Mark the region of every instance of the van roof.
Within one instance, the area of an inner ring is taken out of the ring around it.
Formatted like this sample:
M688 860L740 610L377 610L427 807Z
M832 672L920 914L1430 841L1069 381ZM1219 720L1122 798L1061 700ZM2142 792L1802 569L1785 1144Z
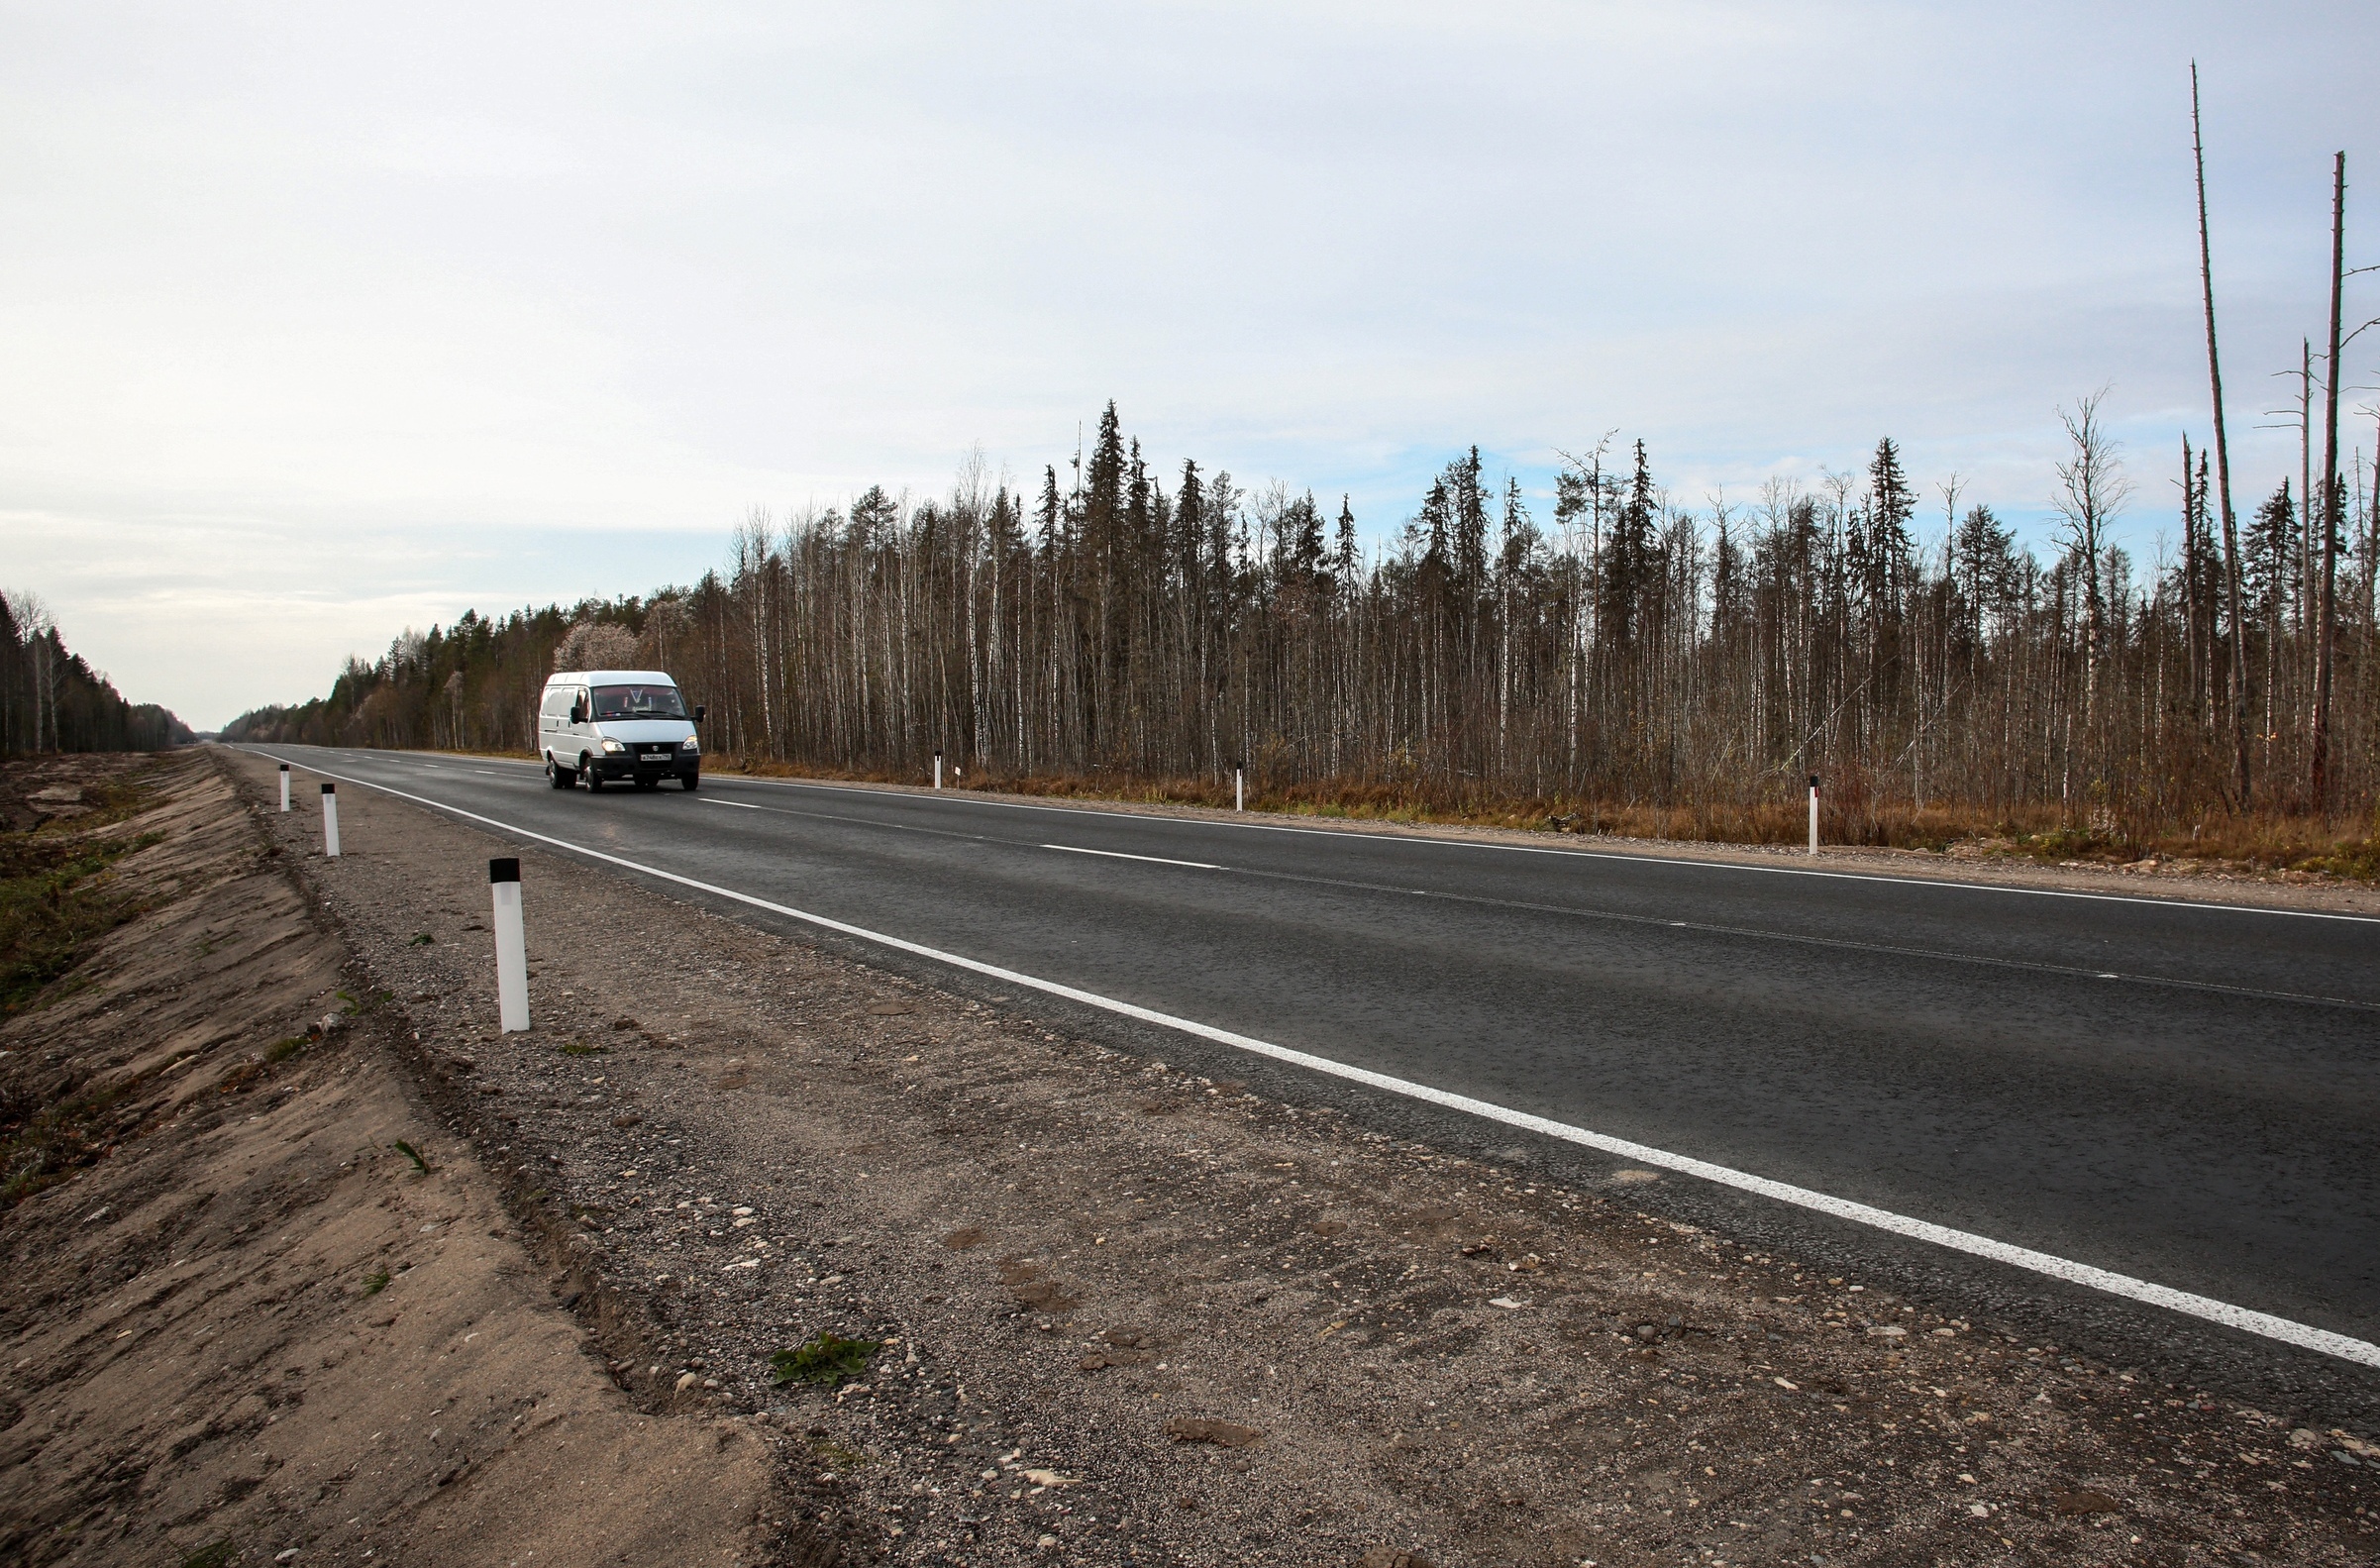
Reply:
M656 671L595 670L575 672L559 672L553 675L546 683L548 687L560 684L632 684L675 686L675 681L668 673Z

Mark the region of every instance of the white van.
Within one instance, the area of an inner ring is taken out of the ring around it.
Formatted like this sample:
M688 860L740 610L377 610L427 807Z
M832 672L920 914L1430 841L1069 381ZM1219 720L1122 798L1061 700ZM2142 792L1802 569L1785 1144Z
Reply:
M705 713L700 705L688 712L671 676L660 671L596 671L557 673L545 684L539 719L539 744L552 787L566 790L582 779L591 791L611 781L631 782L639 789L655 789L664 779L673 778L688 792L699 786L700 752L694 729Z

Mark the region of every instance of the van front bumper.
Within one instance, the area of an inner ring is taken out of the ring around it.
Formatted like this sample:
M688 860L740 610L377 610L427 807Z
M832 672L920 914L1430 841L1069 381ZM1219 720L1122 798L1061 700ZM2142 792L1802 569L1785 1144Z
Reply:
M700 755L658 753L621 754L589 757L588 766L595 776L607 782L618 780L699 778Z

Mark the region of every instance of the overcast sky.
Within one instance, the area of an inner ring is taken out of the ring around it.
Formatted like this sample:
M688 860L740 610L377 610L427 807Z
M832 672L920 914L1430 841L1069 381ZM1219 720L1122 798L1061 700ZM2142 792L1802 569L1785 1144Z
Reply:
M1429 472L1470 442L1542 493L1559 449L1641 436L1677 501L1859 464L1890 433L1924 486L1961 472L1970 498L2036 519L2052 491L2058 406L2103 385L2140 485L2127 529L2144 555L2171 529L2178 439L2208 426L2189 157L2188 59L2205 69L2215 242L2242 509L2296 467L2296 435L2251 429L2324 320L2330 153L2350 154L2350 261L2378 260L2380 6L1193 5L123 5L0 6L0 581L45 595L71 642L127 692L213 727L250 705L321 693L345 656L460 613L691 581L750 508L838 503L868 482L940 491L972 444L1029 483L1111 396L1150 455L1351 497L1370 538L1409 516ZM2380 382L2380 354L2363 352L2350 378Z

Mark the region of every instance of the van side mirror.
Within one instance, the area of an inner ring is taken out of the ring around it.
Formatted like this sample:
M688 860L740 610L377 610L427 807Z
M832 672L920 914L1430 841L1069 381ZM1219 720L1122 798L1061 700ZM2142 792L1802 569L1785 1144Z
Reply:
M569 711L569 720L573 725L586 723L586 705L582 702L574 701Z
M705 705L698 704L693 708L692 722L696 724L702 723L705 717L706 711Z

